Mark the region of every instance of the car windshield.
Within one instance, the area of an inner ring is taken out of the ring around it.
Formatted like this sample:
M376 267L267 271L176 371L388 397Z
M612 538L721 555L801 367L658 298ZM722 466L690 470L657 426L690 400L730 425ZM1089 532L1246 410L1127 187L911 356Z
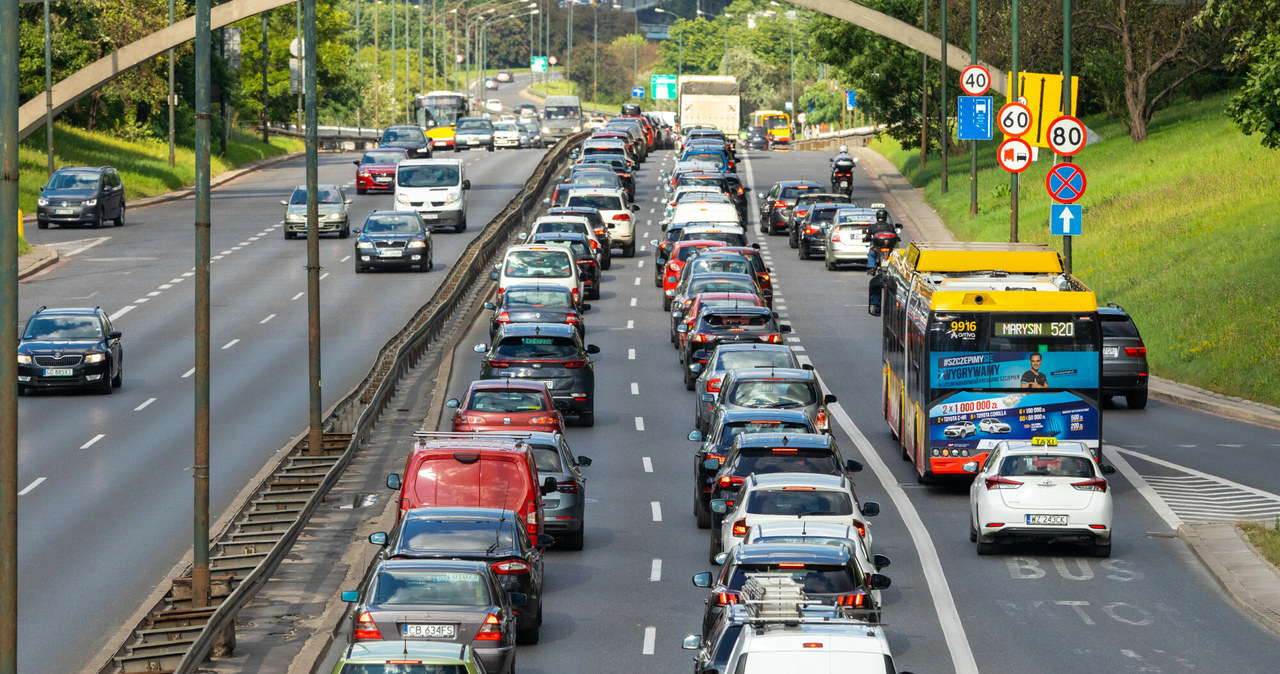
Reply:
M495 131L511 132L515 132L518 130L515 124L510 122L499 122L494 124Z
M567 205L571 207L586 207L595 208L599 210L624 210L619 196L611 195L570 195Z
M399 546L398 553L452 552L486 550L497 543L500 548L511 549L517 547L514 533L516 529L511 522L501 523L490 520L439 520L422 522L410 520L404 524L404 539Z
M339 191L335 188L320 188L318 191L319 199L319 203L328 204L333 204L342 203L343 200ZM290 205L305 205L307 202L307 192L306 188L300 187L295 189L290 200Z
M366 152L362 159L362 164L397 164L405 158L405 154L402 152L372 150Z
M716 243L700 243L698 244L691 244L682 246L675 252L675 259L682 262L689 259L698 253L709 248L720 247Z
M60 171L54 173L47 185L48 190L92 190L98 188L100 173Z
M606 166L613 170L622 169L626 168L625 159L621 158L611 158L604 155L593 155L582 162L583 165L597 165Z
M748 380L738 382L728 397L730 403L744 407L761 408L786 408L812 405L818 401L812 382L783 380Z
M716 153L688 153L681 159L685 161L690 160L706 161L712 163L718 168L723 168L725 165L725 160L722 154Z
M690 284L687 294L689 296L709 292L744 293L755 294L757 289L748 281L713 279L695 279Z
M461 571L442 572L422 570L384 570L378 575L372 605L434 605L483 606L492 604L484 577L477 573Z
M540 474L547 473L557 473L564 472L560 452L558 447L553 445L531 445L536 467Z
M489 131L491 125L484 120L474 119L468 120L460 120L456 128L460 131Z
M702 322L709 326L717 328L760 328L768 326L771 317L758 313L737 315L729 314L712 313L702 315Z
M1081 478L1091 478L1095 475L1089 458L1073 456L1023 455L1021 456L1007 456L1001 462L999 472L1000 476L1035 476Z
M703 231L699 232L684 232L684 238L694 238L706 240L719 241L732 246L746 246L745 235L739 232L715 231Z
M587 226L583 223L575 221L543 221L535 225L534 233L587 233Z
M718 371L741 368L764 367L793 368L795 364L789 352L781 350L747 350L743 351L731 351L721 352L712 369Z
M343 664L340 674L467 674L467 666L463 664L433 664L411 663L377 663L373 664Z
M750 264L744 259L708 259L694 258L692 272L738 273L747 274L752 273Z
M477 412L489 412L512 413L542 411L548 410L543 393L534 391L492 390L481 390L473 393L466 409Z
M28 324L22 339L33 340L96 340L102 338L101 326L97 318L93 316L35 316Z
M533 290L511 289L504 293L505 305L508 309L531 308L542 308L571 309L573 300L568 292L557 290Z
M779 198L789 200L793 200L801 193L818 189L816 186L787 186L782 188L780 193Z
M395 215L377 215L371 216L366 220L362 229L367 233L419 233L423 231L423 227L418 218L407 214L397 214Z
M790 431L804 433L808 433L813 431L807 424L792 422L760 421L750 421L748 422L738 422L726 424L721 428L721 438L717 444L727 445L732 444L734 438L742 435L765 432L786 432Z
M399 186L416 188L421 187L444 187L457 185L459 181L460 170L458 166L450 164L431 164L429 165L405 165L398 168L396 178Z
M838 537L803 535L774 535L772 536L761 536L750 539L746 542L757 543L802 544L852 548L854 544L851 539Z
M593 171L589 172L582 172L571 177L569 184L581 184L597 186L618 187L620 183L616 175L612 172Z
M547 119L577 119L579 115L577 108L569 106L547 106L544 110L544 117Z
M800 568L782 568L777 564L751 564L737 566L732 571L727 585L729 590L740 591L749 576L759 573L768 573L772 577L789 575L794 582L801 585L806 593L815 594L841 594L855 591L857 587L846 567L826 565L804 565Z
M573 263L567 250L560 249L556 250L522 250L509 252L504 263L506 276L517 278L561 278L571 276Z
M748 514L793 516L810 515L823 515L840 516L853 514L853 504L849 494L843 492L793 488L759 490L751 492L746 499L745 507Z
M426 138L424 132L419 128L393 128L386 130L381 142L385 143L392 142L411 142L426 143Z
M734 473L740 475L759 474L783 472L796 472L820 474L837 474L841 471L831 450L819 449L801 449L780 447L778 448L750 448L741 451L734 465Z
M580 355L578 347L570 337L519 336L503 338L495 351L495 357L507 359L577 359Z

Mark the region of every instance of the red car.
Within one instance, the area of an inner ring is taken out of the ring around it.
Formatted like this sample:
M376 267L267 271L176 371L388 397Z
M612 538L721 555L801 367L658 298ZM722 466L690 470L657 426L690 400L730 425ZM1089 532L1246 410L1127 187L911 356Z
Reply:
M358 194L364 194L368 191L383 191L390 192L394 191L396 172L398 164L406 158L406 150L394 148L377 148L367 150L361 159L353 162L357 167L356 174L356 189Z
M447 400L446 406L457 410L454 415L452 431L457 432L494 431L520 432L527 431L564 432L564 421L544 384L535 380L503 379L474 381L461 401L455 398Z
M663 310L671 310L671 299L680 280L684 264L688 259L698 252L713 247L723 247L725 242L697 239L677 242L668 259L663 275Z

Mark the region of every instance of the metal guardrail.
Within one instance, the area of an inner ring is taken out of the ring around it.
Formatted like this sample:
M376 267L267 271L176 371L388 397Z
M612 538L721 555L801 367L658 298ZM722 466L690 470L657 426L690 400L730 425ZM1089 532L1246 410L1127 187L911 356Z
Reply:
M311 517L352 460L363 436L370 430L394 394L396 383L448 326L477 280L485 276L491 263L525 215L539 207L540 197L569 150L584 134L575 135L557 142L519 192L464 252L429 302L381 350L368 376L328 413L322 455L309 456L305 434L279 461L271 476L257 487L230 525L210 546L210 566L216 594L207 608L190 607L190 575L174 578L171 589L134 630L132 642L121 646L111 660L100 667L100 672L192 674L211 656L229 654L234 648L234 625L236 616L278 568Z

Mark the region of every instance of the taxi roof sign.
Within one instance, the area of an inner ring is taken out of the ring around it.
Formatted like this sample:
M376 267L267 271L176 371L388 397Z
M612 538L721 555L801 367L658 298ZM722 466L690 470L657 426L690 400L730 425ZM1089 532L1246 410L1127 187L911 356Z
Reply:
M1058 446L1058 439L1055 437L1033 437L1031 440L1031 446Z

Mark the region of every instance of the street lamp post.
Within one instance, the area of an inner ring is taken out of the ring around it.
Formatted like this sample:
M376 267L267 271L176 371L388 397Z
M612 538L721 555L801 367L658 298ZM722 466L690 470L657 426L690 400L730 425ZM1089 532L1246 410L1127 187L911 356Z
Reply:
M592 101L598 101L598 83L597 79L598 75L598 1L592 0L591 4L593 8L593 58ZM612 5L616 9L618 5Z
M727 55L729 44L729 20L733 18L733 15L727 13L723 15L725 19L724 38L725 46L724 51L724 55L722 59L722 75L727 75Z

